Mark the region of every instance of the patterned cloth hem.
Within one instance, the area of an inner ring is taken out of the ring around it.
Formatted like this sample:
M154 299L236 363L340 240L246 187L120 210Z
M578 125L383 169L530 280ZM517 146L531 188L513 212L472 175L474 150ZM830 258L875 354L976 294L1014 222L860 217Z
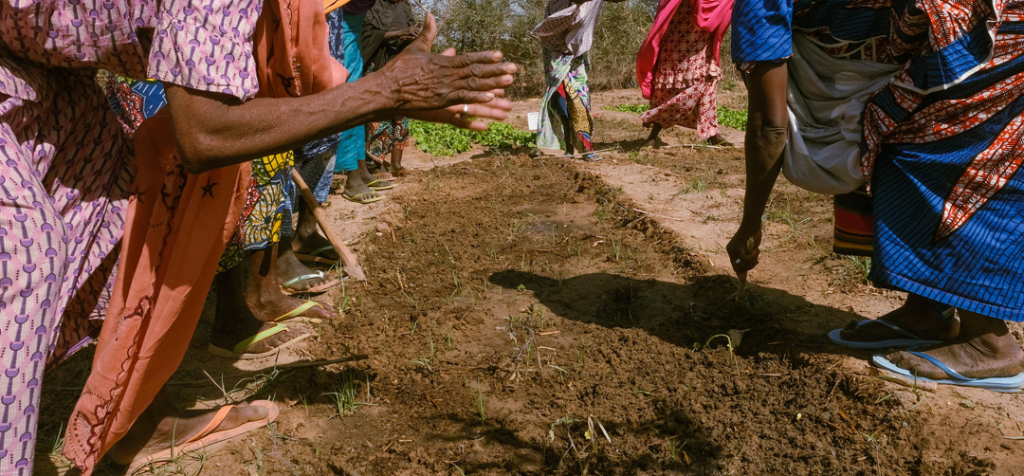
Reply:
M1024 311L1006 307L988 304L924 285L902 275L889 271L877 273L872 271L871 280L876 287L897 290L916 294L936 302L1004 321L1024 322ZM953 285L947 288L954 289L961 287Z

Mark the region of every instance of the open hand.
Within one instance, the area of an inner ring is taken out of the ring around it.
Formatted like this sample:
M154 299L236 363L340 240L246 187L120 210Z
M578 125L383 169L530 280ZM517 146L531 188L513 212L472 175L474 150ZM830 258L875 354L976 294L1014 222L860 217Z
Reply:
M411 26L399 31L400 33L399 38L405 41L410 41L418 37L421 29L417 26Z
M430 50L437 33L436 20L428 13L422 33L397 56L378 72L373 74L382 84L386 97L392 101L395 114L426 120L451 123L457 126L480 130L486 129L486 123L478 119L503 120L511 107L511 102L500 98L504 93L504 88L513 83L513 75L517 69L514 64L501 62L502 54L497 51L470 53L456 56L452 49L441 55L430 54Z

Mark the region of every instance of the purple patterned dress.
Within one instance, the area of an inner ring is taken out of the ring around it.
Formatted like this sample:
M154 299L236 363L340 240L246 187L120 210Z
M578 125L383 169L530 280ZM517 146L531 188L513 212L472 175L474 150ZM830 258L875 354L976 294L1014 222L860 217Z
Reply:
M101 89L92 80L98 68L133 78L149 78L206 91L226 93L244 100L257 92L251 37L261 6L261 1L113 0L0 0L0 370L0 474L32 475L38 409L44 369L50 356L65 353L90 331L89 315L103 315L98 291L107 283L123 228L125 205L131 191L134 163L132 147Z

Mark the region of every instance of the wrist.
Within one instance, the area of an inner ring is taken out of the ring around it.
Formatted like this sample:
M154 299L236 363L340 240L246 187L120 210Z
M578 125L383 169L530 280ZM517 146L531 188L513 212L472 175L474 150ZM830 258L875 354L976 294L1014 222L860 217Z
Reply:
M761 231L762 227L762 221L760 217L754 217L750 218L744 217L741 221L739 228L737 233L747 235L756 233Z
M381 71L377 71L364 77L367 81L367 86L363 97L368 98L373 105L374 115L384 117L391 117L400 109L403 103L401 99L401 87L390 76Z

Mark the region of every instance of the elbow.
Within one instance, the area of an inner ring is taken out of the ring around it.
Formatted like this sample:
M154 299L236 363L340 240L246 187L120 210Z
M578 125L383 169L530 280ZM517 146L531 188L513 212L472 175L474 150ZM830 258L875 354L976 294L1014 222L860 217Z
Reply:
M192 174L200 174L218 168L220 161L214 151L218 150L215 144L215 140L208 135L200 131L187 131L176 134L177 149L179 157L186 171Z

